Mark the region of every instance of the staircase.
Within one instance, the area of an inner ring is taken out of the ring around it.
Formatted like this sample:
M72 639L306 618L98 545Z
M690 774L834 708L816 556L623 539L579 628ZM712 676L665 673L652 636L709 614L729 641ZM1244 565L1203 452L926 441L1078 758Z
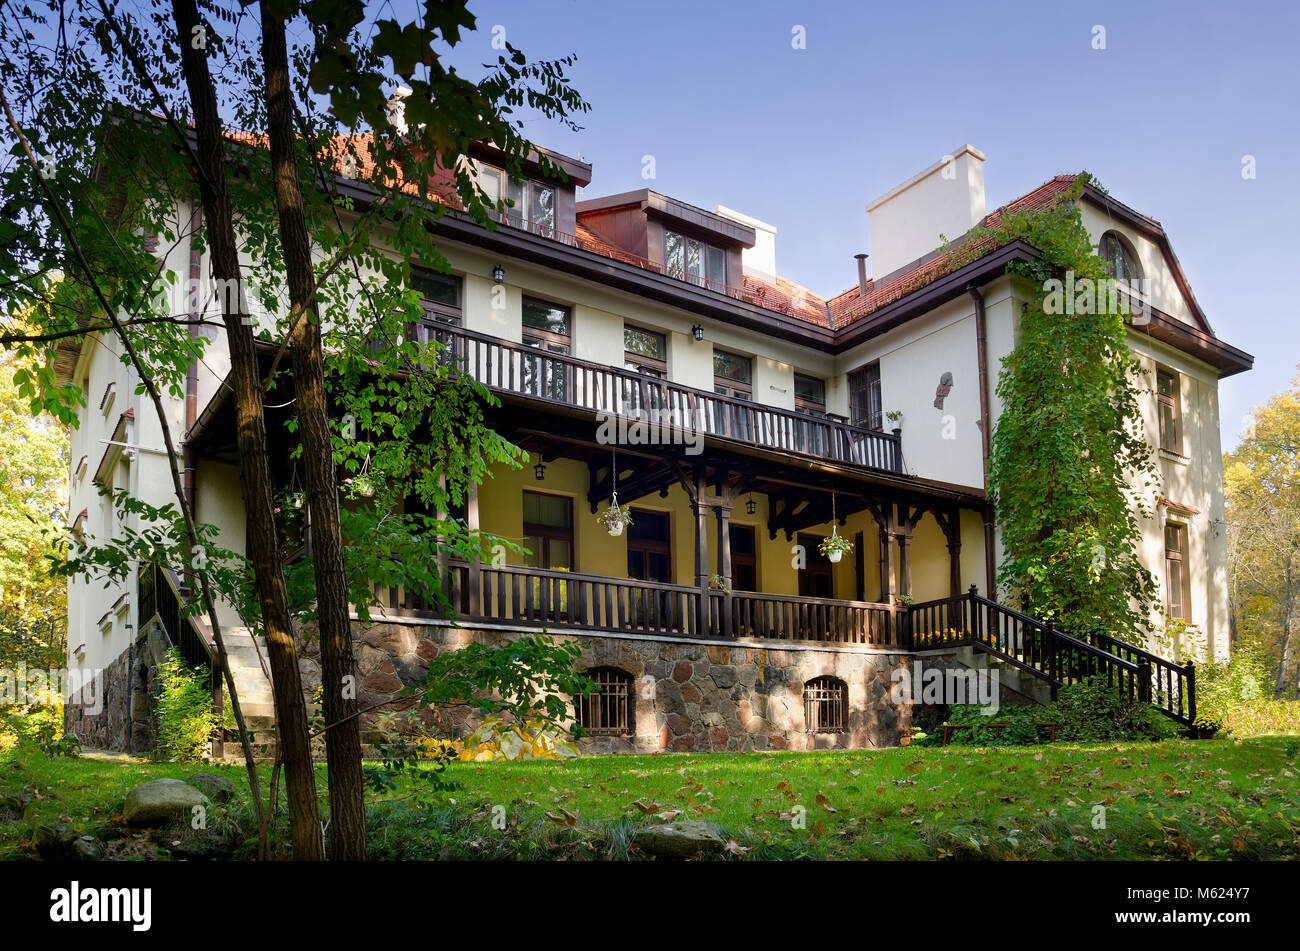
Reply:
M231 674L238 695L241 711L250 734L250 740L259 759L273 756L275 737L275 715L272 685L261 644L246 628L224 628L222 632ZM236 735L231 735L224 741L224 758L242 758L241 746Z
M1174 721L1190 728L1195 717L1195 667L1190 661L1184 666L1097 631L1078 638L1058 630L1051 621L1042 622L978 595L974 584L967 594L913 605L908 609L906 639L912 650L969 649L972 657L982 654L992 662L1021 672L1046 687L1049 702L1060 688L1098 675L1133 699L1150 704ZM1017 691L1044 702L1041 688L1035 693L1013 686Z

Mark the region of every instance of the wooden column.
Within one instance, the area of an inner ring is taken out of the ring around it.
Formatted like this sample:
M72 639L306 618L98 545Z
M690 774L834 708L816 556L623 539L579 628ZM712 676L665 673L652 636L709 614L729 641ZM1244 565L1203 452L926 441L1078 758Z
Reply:
M696 522L695 545L695 585L707 591L709 579L707 532L707 522L708 506L705 500L705 484L702 468L695 476L695 492L692 500L695 510Z
M729 532L730 506L720 504L713 507L717 520L718 558L718 572L722 578L723 584L721 632L724 637L732 637L731 617L732 613L732 596L731 592L732 576L732 564Z
M470 617L481 617L480 602L481 578L481 562L483 553L480 547L474 559L468 564L468 613ZM466 509L466 527L471 532L477 532L480 528L478 485L471 481L467 494Z

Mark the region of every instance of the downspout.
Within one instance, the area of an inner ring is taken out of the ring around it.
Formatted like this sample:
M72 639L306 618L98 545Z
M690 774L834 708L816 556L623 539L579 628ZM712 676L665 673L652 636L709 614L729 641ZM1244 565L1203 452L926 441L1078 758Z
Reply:
M197 519L196 492L196 465L195 452L190 443L189 434L198 419L198 360L193 360L186 371L185 426L185 438L182 446L183 488L192 515ZM190 339L196 340L200 332L198 322L200 318L197 291L201 274L201 252L196 245L195 236L201 223L201 212L196 206L192 211L190 225L189 280L187 299Z
M978 384L980 408L980 422L984 484L986 495L988 491L988 469L991 452L991 422L989 408L986 319L984 298L979 289L973 282L965 287L974 302L977 345ZM986 580L986 596L995 601L997 594L996 581L994 515L991 503L986 501L983 507Z

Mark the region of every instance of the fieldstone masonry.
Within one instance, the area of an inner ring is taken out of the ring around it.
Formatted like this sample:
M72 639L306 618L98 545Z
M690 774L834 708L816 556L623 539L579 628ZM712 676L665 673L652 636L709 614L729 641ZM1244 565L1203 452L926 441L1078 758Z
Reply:
M872 748L896 746L910 724L910 707L891 700L894 670L910 662L909 655L800 646L775 649L764 646L586 635L556 637L583 645L578 668L613 667L630 674L635 695L634 735L585 737L579 744L582 753L631 753ZM376 706L389 711L410 710L411 701L400 697L400 688L421 678L431 658L474 641L493 646L522 635L499 631L401 623L383 623L364 627L358 624L356 638L361 708ZM823 676L837 677L848 686L848 723L843 733L807 733L804 718L803 688L806 681ZM478 722L469 710L416 712L425 731L458 739L473 731ZM319 682L318 649L310 638L302 643L304 682L311 692ZM375 741L376 713L365 715L366 742Z

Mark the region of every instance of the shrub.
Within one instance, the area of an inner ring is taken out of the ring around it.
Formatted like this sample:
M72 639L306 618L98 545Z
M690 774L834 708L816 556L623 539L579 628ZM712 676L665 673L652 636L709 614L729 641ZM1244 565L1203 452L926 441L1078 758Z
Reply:
M1259 651L1250 647L1238 647L1226 663L1205 662L1197 667L1197 705L1198 719L1202 716L1221 722L1223 731L1239 738L1268 734L1300 734L1300 702L1270 699L1267 695L1269 691L1268 663Z
M213 706L208 672L206 667L190 671L177 648L171 648L157 667L160 691L157 707L157 748L167 757L183 762L201 761L218 722Z
M971 729L951 731L949 741L950 745L1005 746L1027 745L1039 742L1038 724L1042 719L1043 708L1029 705L1015 705L1003 706L994 714L990 715L983 712L985 708L978 705L953 705L950 710L946 723L967 726ZM940 730L931 745L937 745L942 739ZM993 724L1001 724L1000 730L994 728Z
M1178 727L1150 704L1131 699L1121 691L1108 685L1102 677L1094 676L1079 683L1062 688L1055 702L1045 709L1044 720L1059 722L1058 739L1081 741L1134 740L1158 740L1178 736Z

